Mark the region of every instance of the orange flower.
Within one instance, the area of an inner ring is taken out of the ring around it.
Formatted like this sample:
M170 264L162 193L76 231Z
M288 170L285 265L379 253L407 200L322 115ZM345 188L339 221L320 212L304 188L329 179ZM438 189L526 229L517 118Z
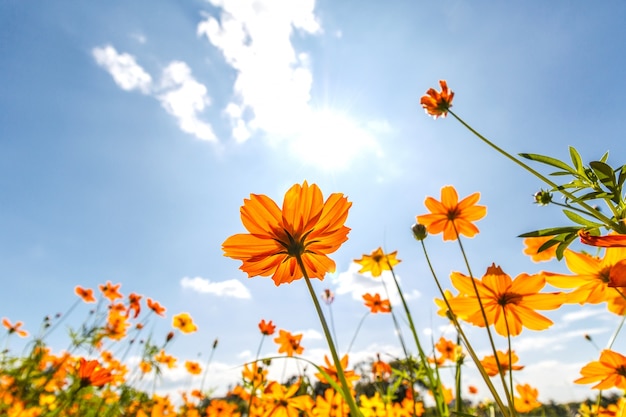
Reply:
M317 278L322 280L327 272L335 272L335 263L327 255L336 251L347 239L347 235L350 229L344 226L351 205L341 193L332 193L324 203L321 190L315 184L309 185L305 180L303 185L296 184L289 189L285 195L282 210L268 196L251 194L249 199L245 199L240 211L242 221L249 234L237 234L230 237L223 243L224 255L242 261L240 269L247 273L250 278L256 276L271 276L276 285L288 283L303 277L303 272L298 264L299 257L309 278Z
M17 322L13 325L7 318L3 318L1 323L5 326L4 327L8 329L8 334L16 333L21 337L26 337L28 336L28 332L22 329L21 328L23 324L23 322L19 321Z
M380 354L377 354L377 360L372 363L372 374L376 380L386 380L390 377L392 373L392 369L390 365L380 359Z
M193 375L197 375L201 373L202 369L200 365L196 362L192 361L186 361L185 363L185 367L189 373Z
M270 321L266 323L264 319L263 319L259 322L258 326L262 334L268 336L274 334L276 326L275 326L271 320Z
M523 242L526 246L523 253L530 256L533 261L536 262L548 261L556 257L556 249L558 245L553 245L546 249L539 252L539 248L545 243L553 238L553 236L544 236L540 237L535 237L525 238Z
M478 388L476 386L470 385L468 387L468 392L473 395L478 393Z
M375 249L370 255L363 255L361 259L355 260L353 261L363 267L358 271L359 273L370 272L373 277L381 277L382 271L389 270L400 262L400 260L396 259L397 251L388 254L384 254L382 248Z
M603 349L598 361L593 361L584 366L581 370L582 377L573 382L580 384L585 384L599 382L591 388L594 389L609 389L615 387L624 390L626 389L626 356L620 354L608 349Z
M150 362L143 360L139 363L139 369L140 369L142 373L149 373L152 369L152 365Z
M498 361L497 363L494 355L489 355L484 357L480 362L484 369L487 374L492 377L498 375L498 373L506 374L510 369L514 371L521 370L525 367L521 365L514 365L519 359L515 352L510 352L510 362L509 359L509 352L504 353L503 351L496 351ZM500 366L497 365L499 361Z
M111 309L107 318L107 323L104 330L106 336L114 340L122 340L126 335L127 329L130 325L126 316L122 315L117 309Z
M542 275L519 274L514 280L493 263L487 270L481 281L456 272L451 273L451 281L455 288L460 291L458 295L449 300L453 313L467 322L484 328L485 324L478 299L471 280L475 282L487 320L487 325L494 325L497 333L503 336L516 336L520 334L523 326L533 330L543 330L552 325L552 321L542 315L538 314L535 310L550 310L559 308L566 300L564 293L538 293L545 286L546 281Z
M575 288L568 296L568 302L584 304L586 303L595 304L607 301L615 296L618 292L608 287L615 286L621 286L626 278L626 271L623 266L626 258L626 248L615 247L606 249L602 259L585 253L580 253L568 250L563 253L567 266L575 275L560 274L549 272L542 272L548 283L558 288Z
M371 313L391 313L391 308L390 301L387 299L381 299L378 293L372 295L368 293L363 295L365 302L366 307L370 308Z
M264 366L259 366L257 362L253 362L250 367L246 363L242 372L242 377L244 381L251 383L253 387L258 387L264 384L267 380L268 370L263 367Z
M339 392L331 388L325 389L324 395L317 395L315 398L315 406L313 409L313 415L317 417L341 417L350 415L350 410L347 403Z
M304 348L300 344L303 334L293 335L287 331L280 329L278 337L273 340L280 345L278 352L281 353L285 353L291 357L294 353L299 354L303 353Z
M126 313L127 317L129 315L131 311L134 311L134 315L133 318L137 318L140 313L141 308L140 301L142 297L142 296L135 293L131 293L128 298L129 298L129 305L127 310Z
M75 288L75 292L78 296L82 298L85 303L91 303L96 302L96 300L93 294L93 290L91 289L87 289L83 288L80 286L76 286Z
M91 360L87 361L84 357L80 357L77 373L81 387L90 386L100 387L112 381L113 379L111 372L103 368L97 360Z
M175 367L177 359L174 357L165 353L166 352L162 349L158 354L154 356L155 361L168 365L166 366L171 369Z
M340 363L342 369L347 382L349 384L360 379L360 376L356 374L353 370L347 370L349 358L347 354L341 358ZM340 385L337 369L334 364L330 364L332 363L326 354L324 358L326 366L320 366L320 369L324 370L330 379L336 383ZM320 372L314 374L314 376L324 383L329 383L327 378Z
M106 298L107 298L112 302L119 298L123 298L119 291L121 284L118 284L114 285L109 281L107 281L107 283L103 285L99 285L100 290Z
M450 91L445 80L440 80L441 92L439 92L432 88L427 91L425 95L421 97L420 103L425 110L427 114L432 115L435 119L438 117L445 117L450 107L452 107L452 101L454 96L454 92Z
M606 236L592 236L587 230L581 229L578 233L581 243L593 246L602 247L626 247L626 235L615 234L611 234Z
M514 397L514 407L517 412L522 413L527 413L542 405L538 400L537 402L538 394L538 390L534 388L527 384L521 385L521 384L516 385L516 389L520 395L519 397Z
M151 298L147 298L147 306L158 315L160 316L164 316L164 311L165 313L166 309L160 305L157 301L153 301Z
M436 200L432 197L427 197L424 203L431 213L417 216L417 222L426 226L428 233L433 234L443 233L443 240L456 240L461 234L471 238L480 231L472 222L479 220L486 215L486 207L476 205L480 197L480 193L477 192L465 198L459 202L457 192L453 186L444 186L441 190L441 202Z
M301 384L300 380L289 387L286 387L274 381L268 385L263 394L263 400L268 406L269 412L263 415L268 417L272 416L281 417L296 417L300 415L300 411L309 410L312 406L313 399L308 395L295 396Z
M198 330L198 328L193 322L191 316L187 313L181 313L173 317L173 327L178 329L182 332L187 334L192 333Z
M459 351L459 346L455 343L442 337L440 337L439 341L435 345L436 350L440 353L439 359L444 360L442 361L448 360L454 362L457 360Z

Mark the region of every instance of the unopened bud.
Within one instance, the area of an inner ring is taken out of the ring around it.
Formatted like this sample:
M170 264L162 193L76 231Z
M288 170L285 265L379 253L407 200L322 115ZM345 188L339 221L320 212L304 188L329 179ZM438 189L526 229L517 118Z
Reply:
M547 191L541 190L534 194L534 198L535 202L536 203L542 206L549 205L552 201L552 194Z
M218 345L218 340L217 337L214 341L212 346L214 350Z
M411 228L414 236L416 240L422 241L423 240L427 237L428 233L426 228L427 227L422 224L417 223L419 224L414 224Z
M166 339L166 343L172 340L174 336L174 332L172 331L171 331L167 334Z

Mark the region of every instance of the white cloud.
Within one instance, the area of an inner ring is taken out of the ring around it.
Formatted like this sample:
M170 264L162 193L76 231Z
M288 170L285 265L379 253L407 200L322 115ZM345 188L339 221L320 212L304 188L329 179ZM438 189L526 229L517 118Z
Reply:
M194 136L199 139L212 142L217 142L217 138L213 131L211 125L201 120L199 116L210 103L207 88L193 77L191 70L185 62L175 61L168 64L163 71L159 85L154 85L152 78L136 61L134 57L126 53L118 53L114 47L108 46L93 48L92 53L97 63L109 72L118 86L127 91L137 90L155 97L169 114L175 117L181 130Z
M220 282L211 282L210 280L199 277L191 278L185 277L181 279L181 285L183 288L187 288L200 293L208 293L220 296L247 299L251 298L251 295L248 289L239 281L234 279Z
M134 57L126 53L119 53L110 45L93 49L92 53L97 63L109 72L118 86L124 90L129 91L137 89L145 94L149 94L152 83L152 77L140 66L136 62Z
M210 104L210 100L207 94L207 90L205 86L194 79L190 69L186 63L179 61L172 62L164 69L161 81L162 88L165 92L161 93L156 96L168 113L172 115L178 120L179 126L184 132L189 133L200 139L213 142L218 141L211 127L208 123L201 121L198 117L198 113L202 112L206 106Z
M197 32L222 52L226 61L236 72L233 101L226 107L224 113L231 121L233 138L238 142L247 141L255 131L263 132L279 150L286 149L283 144L287 141L287 149L301 161L323 169L346 169L351 160L365 151L381 155L380 150L371 131L345 116L337 115L330 111L318 111L310 105L313 78L308 54L296 51L291 41L294 30L311 35L319 34L322 30L314 13L314 0L210 0L212 4L223 9L218 19L210 15L197 26Z
M373 278L369 275L359 274L358 271L361 267L355 263L351 263L347 271L339 273L338 276L333 278L333 283L337 284L336 294L351 294L352 298L360 302L363 302L362 296L367 293L379 293L382 299L388 298L382 283L386 286L392 305L398 305L401 301L391 274L389 271L384 271L380 277ZM407 301L420 297L420 293L416 290L403 294ZM400 283L402 279L396 273L396 277Z
M585 320L591 317L605 315L607 310L601 309L585 308L587 309L582 309L578 311L573 312L562 315L560 320L563 322L569 323L578 321Z

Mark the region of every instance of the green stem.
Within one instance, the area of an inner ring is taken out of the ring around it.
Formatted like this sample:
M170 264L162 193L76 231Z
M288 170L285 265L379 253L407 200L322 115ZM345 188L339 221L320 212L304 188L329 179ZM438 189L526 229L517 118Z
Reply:
M476 353L470 343L455 315L435 272L429 257L423 240L420 240L422 247L428 266L449 313L448 317L449 317L462 340L464 345L482 377L504 417L510 417L509 410L504 404L499 394L481 363Z
M334 345L332 337L321 307L311 283L304 265L300 254L296 254L295 257L303 276L312 299L326 338L337 371L337 375L343 390L343 396L349 405L351 416L354 417L362 416L359 410L351 391L351 389L345 377L340 360L338 356L336 348Z
M363 317L361 319L352 338L347 350L346 353L347 354L349 353L353 345L361 327L364 322L365 319L370 315L370 311L367 311Z
M583 201L576 201L578 199L573 194L561 188L555 183L529 166L524 163L493 143L478 132L469 125L452 111L448 110L449 113L476 136L489 146L498 152L535 176L558 191L569 199L573 200L582 207L589 213L595 213L595 217L604 222L608 226L615 230L620 230L620 225L614 222L610 219L591 207Z

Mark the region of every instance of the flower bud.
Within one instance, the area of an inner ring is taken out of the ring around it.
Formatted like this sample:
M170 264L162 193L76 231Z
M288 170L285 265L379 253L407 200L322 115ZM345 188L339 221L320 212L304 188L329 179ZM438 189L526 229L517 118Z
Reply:
M552 201L552 194L547 191L541 190L534 194L534 198L535 202L536 203L542 206L549 205Z
M414 236L416 240L422 241L423 240L427 237L428 233L426 228L427 227L422 224L417 223L419 224L414 224L411 228Z

